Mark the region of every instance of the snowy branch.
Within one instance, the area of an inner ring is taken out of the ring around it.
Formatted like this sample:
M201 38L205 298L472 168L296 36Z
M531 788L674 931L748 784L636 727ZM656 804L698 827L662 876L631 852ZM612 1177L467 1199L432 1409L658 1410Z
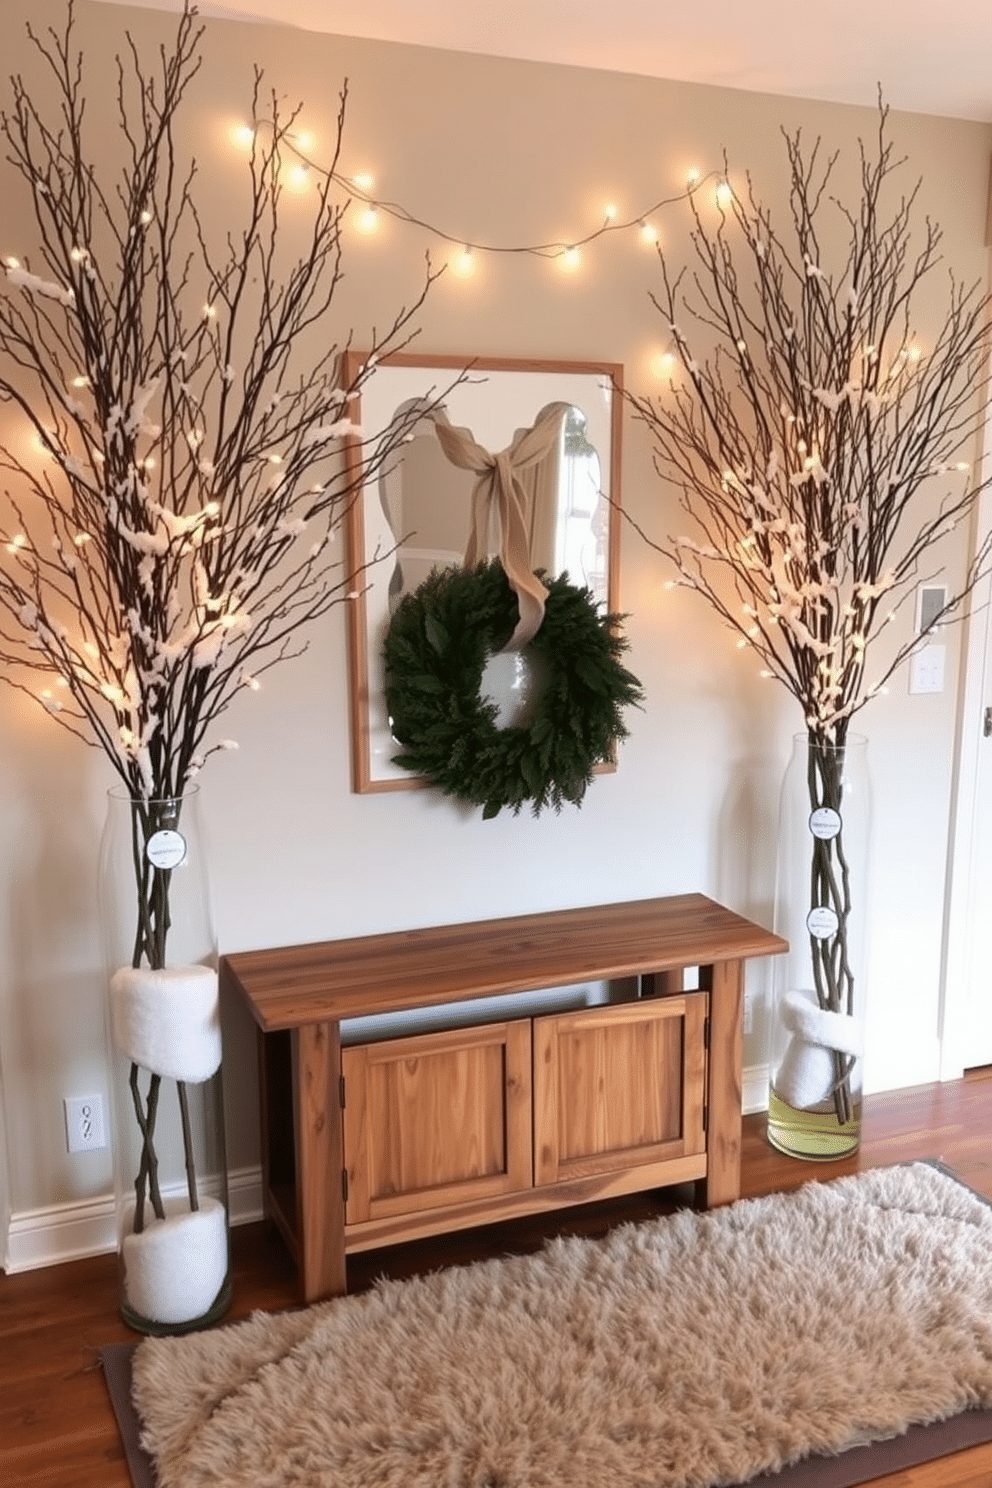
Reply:
M291 158L296 109L286 113L275 94L266 102L270 126L251 146L244 218L217 243L197 209L197 166L182 158L176 122L199 67L201 28L187 7L153 67L143 62L130 38L117 64L117 107L124 162L117 176L87 153L82 56L74 43L72 3L63 31L32 36L44 77L10 79L11 106L0 118L8 159L32 206L35 241L0 266L0 464L7 504L0 516L0 656L6 680L31 692L63 726L103 748L134 797L176 797L214 749L207 736L219 715L269 667L304 650L303 630L344 599L356 578L345 571L336 536L347 507L410 432L399 420L381 441L364 441L351 415L379 357L407 345L434 275L429 262L415 301L392 315L383 334L362 337L372 354L344 385L341 374L352 333L333 339L340 312L343 213L332 171L313 188L308 226L288 228L280 218L282 160ZM263 76L255 71L251 112L259 116ZM338 113L336 160L345 120L346 87ZM344 439L356 441L357 457L343 459Z
M823 161L819 142L806 154L799 135L787 136L791 224L781 232L747 180L743 193L734 192L713 227L692 195L694 267L675 274L659 250L662 286L654 300L683 373L662 396L629 398L651 435L658 475L675 486L696 530L693 536L650 542L673 562L682 581L701 593L762 665L798 699L811 737L843 744L849 722L920 642L920 636L885 652L874 674L867 667L887 621L922 578L920 567L933 545L969 520L985 484L973 468L983 427L989 299L949 276L942 321L927 347L915 342L914 306L939 264L940 231L930 221L914 226L915 191L901 195L894 179L900 168L887 137L887 109L880 107L877 145L860 150L860 199L850 208L829 194L836 157ZM976 554L933 625L958 612L992 558L987 546ZM817 229L825 212L838 212L847 245L830 266Z

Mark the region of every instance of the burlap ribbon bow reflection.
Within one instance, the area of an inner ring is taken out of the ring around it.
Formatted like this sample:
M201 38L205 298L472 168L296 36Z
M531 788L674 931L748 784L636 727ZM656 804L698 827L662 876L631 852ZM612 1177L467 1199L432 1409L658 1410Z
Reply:
M470 430L452 425L442 409L431 414L440 444L450 463L473 472L477 477L473 490L469 534L463 565L472 569L488 557L488 535L491 515L495 509L499 531L499 559L518 600L519 620L503 651L522 650L538 631L543 619L547 590L533 572L528 531L528 498L520 477L543 461L558 441L567 403L556 403L549 406L531 428L521 431L506 450L493 455L476 442Z

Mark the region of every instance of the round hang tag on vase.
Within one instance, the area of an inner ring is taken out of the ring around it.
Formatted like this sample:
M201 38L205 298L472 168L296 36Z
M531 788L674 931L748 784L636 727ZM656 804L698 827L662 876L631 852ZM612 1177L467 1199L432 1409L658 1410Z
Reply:
M185 859L187 850L186 840L180 832L169 829L163 829L156 832L148 839L146 850L147 859L155 868L167 870L180 866Z
M813 811L809 818L809 829L814 837L821 840L831 840L839 835L842 825L841 815L834 809L827 807L822 807Z
M810 935L820 940L827 939L837 933L839 922L837 913L830 906L817 906L810 910L806 920L806 925Z

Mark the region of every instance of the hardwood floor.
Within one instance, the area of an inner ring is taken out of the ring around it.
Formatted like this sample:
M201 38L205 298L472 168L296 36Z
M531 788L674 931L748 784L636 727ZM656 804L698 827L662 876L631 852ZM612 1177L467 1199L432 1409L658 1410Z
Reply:
M0 1278L0 1483L5 1488L129 1488L130 1480L96 1353L100 1345L135 1339L116 1312L116 1260L98 1256L55 1268ZM875 1096L866 1103L864 1139L858 1157L831 1164L805 1164L782 1157L765 1143L763 1117L746 1117L742 1169L742 1193L752 1196L895 1161L924 1156L942 1158L965 1181L992 1201L992 1069L969 1074L963 1081ZM348 1284L357 1291L378 1274L403 1275L442 1264L463 1264L486 1252L534 1249L554 1227L595 1235L619 1219L645 1217L671 1208L671 1196L647 1195L542 1221L522 1221L352 1258ZM235 1299L227 1322L258 1309L278 1309L296 1304L295 1272L282 1245L263 1224L234 1230ZM992 1443L878 1480L882 1488L992 1488Z

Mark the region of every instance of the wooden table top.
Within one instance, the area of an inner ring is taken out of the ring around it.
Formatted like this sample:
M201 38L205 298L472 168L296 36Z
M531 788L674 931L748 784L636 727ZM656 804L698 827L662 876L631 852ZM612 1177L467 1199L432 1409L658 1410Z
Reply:
M266 1032L400 1009L407 1009L496 994L627 977L643 973L779 953L787 949L787 941L698 893L648 899L230 954L221 958L221 978L244 996L258 1025Z

